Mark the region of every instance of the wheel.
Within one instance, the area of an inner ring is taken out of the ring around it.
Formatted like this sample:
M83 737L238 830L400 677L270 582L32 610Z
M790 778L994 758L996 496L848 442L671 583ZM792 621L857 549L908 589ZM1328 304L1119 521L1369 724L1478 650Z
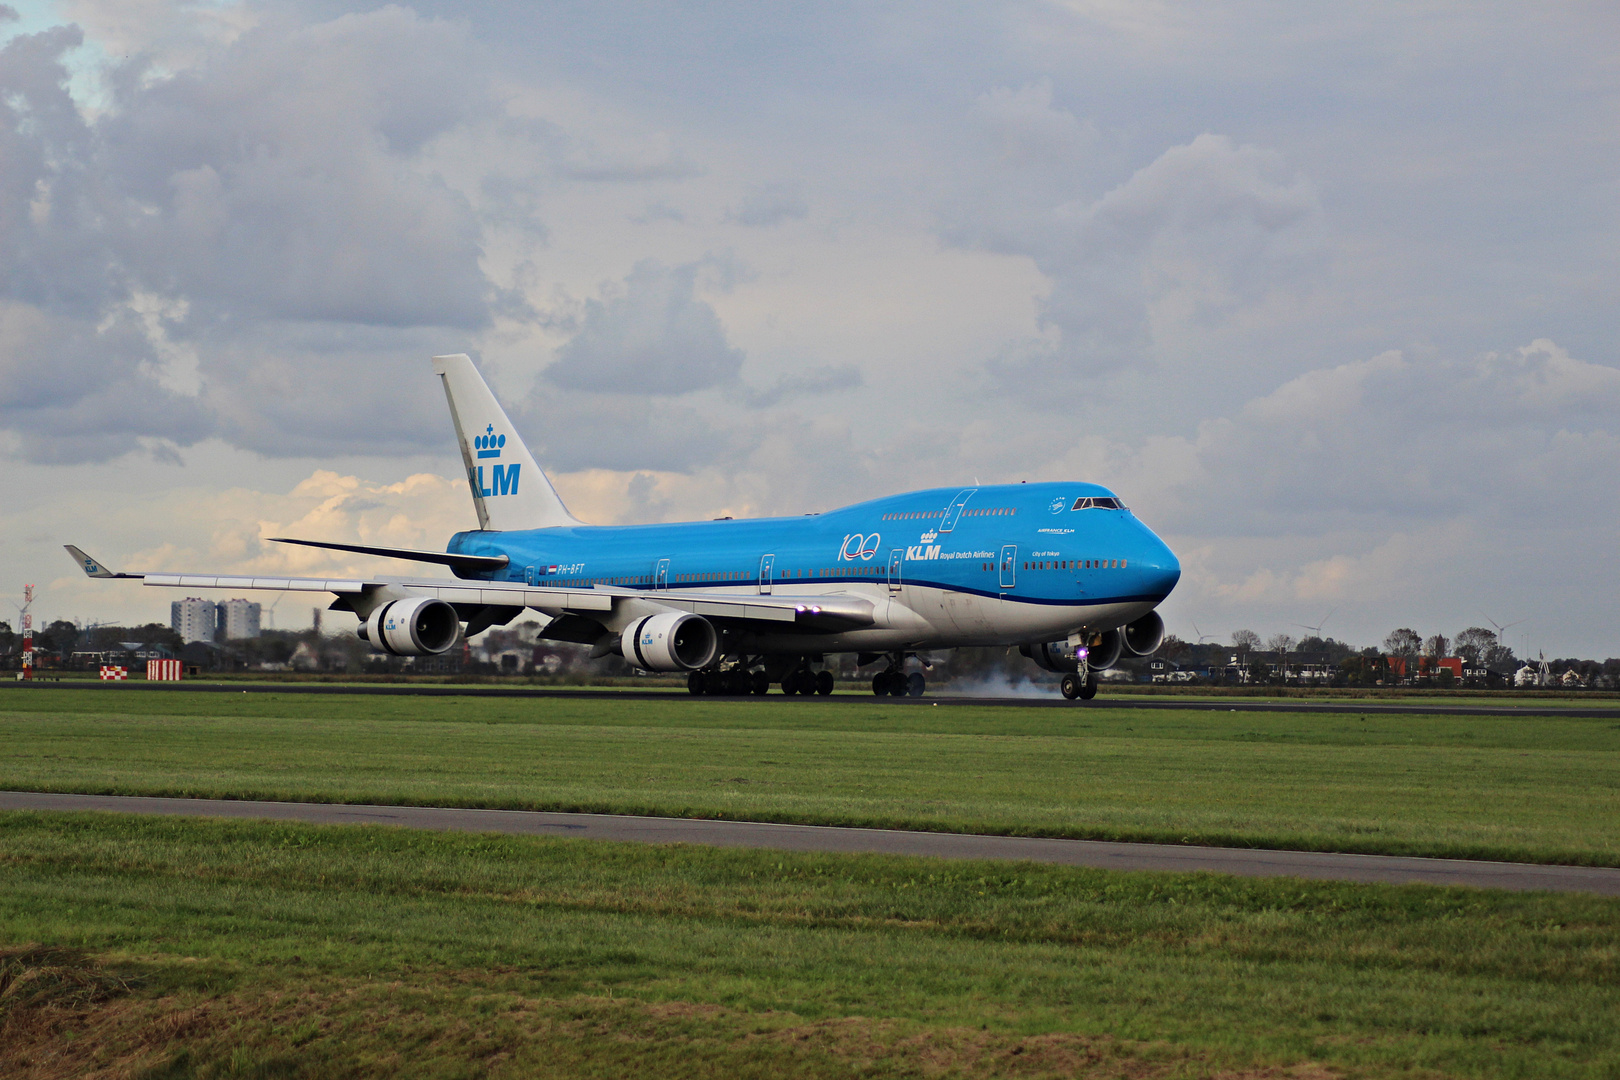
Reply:
M735 668L727 674L726 684L727 693L733 695L745 695L750 693L752 689L752 679L749 672L741 668Z
M798 693L798 686L799 674L797 670L792 670L783 676L781 683L781 688L784 695L793 696Z
M905 680L906 695L917 699L924 695L926 688L926 678L921 672L912 672Z
M801 669L796 680L797 693L803 696L813 696L817 691L817 679L815 673L807 669Z
M1080 691L1080 697L1088 701L1096 696L1098 688L1098 679L1096 675L1092 673L1085 681Z
M694 670L688 676L688 691L695 696L702 696L707 690L705 673L700 670Z
M816 674L816 693L821 696L830 696L834 688L834 678L831 672L826 669Z
M769 693L770 685L770 680L764 671L752 672L752 693L756 696L763 696Z
M887 673L880 672L872 678L872 693L876 696L887 696L888 690Z
M888 694L893 697L905 697L908 691L907 679L903 672L896 671L888 673Z
M1070 673L1063 676L1060 686L1063 697L1069 700L1074 700L1080 697L1082 692L1082 684L1077 674Z

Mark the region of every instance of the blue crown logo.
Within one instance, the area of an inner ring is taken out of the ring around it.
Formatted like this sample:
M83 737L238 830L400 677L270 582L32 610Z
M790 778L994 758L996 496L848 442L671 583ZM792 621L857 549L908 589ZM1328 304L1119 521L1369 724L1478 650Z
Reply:
M474 443L477 458L499 458L506 441L505 435L494 436L492 425L487 425L485 435L476 436Z

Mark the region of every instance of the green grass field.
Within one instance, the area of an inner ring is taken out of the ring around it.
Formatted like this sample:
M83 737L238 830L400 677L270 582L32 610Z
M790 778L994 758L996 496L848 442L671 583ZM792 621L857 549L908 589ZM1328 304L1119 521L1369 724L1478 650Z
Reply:
M0 694L0 788L632 812L785 821L1620 865L1620 721L1551 715L1476 717L914 706L879 702L674 698L670 701L189 693L126 687L106 690L9 690Z
M1106 872L1043 866L653 847L551 839L435 834L393 829L14 813L0 815L0 969L0 1075L172 1077L1064 1076L1125 1077L1614 1077L1620 1064L1620 901L1587 897Z
M1616 1077L1620 1065L1620 901L1604 898L1081 870L1036 865L644 846L357 827L0 813L0 1077L946 1077ZM0 788L565 808L1582 861L1620 862L1620 723L1555 715L1482 718L922 707L874 701L540 699L192 693L126 688L0 692Z

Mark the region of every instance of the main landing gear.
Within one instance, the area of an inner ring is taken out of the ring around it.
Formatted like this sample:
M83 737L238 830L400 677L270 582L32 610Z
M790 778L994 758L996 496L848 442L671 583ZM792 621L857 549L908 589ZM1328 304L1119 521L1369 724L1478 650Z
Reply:
M1098 676L1094 673L1088 672L1083 676L1077 673L1065 674L1061 680L1060 689L1064 697L1069 700L1082 699L1089 700L1095 697L1098 687Z
M896 654L890 658L889 667L875 675L872 681L872 691L875 696L908 697L919 698L923 696L926 690L926 678L921 672L904 673L903 668L905 658L904 654Z
M702 670L690 672L688 679L688 689L693 696L708 695L720 695L737 696L755 695L762 696L768 693L770 683L764 671L752 671L740 666L725 670Z
M781 684L783 694L790 696L794 695L807 696L830 696L834 688L834 678L830 670L813 671L806 667L801 667L790 671L784 675Z

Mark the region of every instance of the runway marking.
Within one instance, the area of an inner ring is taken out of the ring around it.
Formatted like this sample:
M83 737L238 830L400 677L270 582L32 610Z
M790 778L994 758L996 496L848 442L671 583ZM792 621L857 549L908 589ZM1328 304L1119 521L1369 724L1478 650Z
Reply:
M375 824L444 831L545 835L566 832L570 838L833 853L872 853L957 859L1015 860L1119 870L1191 872L1202 871L1250 877L1292 877L1372 883L1414 883L1523 891L1581 892L1620 897L1620 868L1608 868L1299 851L1185 846L637 816L452 808L91 795L0 791L0 811L102 812L291 821L319 824Z

